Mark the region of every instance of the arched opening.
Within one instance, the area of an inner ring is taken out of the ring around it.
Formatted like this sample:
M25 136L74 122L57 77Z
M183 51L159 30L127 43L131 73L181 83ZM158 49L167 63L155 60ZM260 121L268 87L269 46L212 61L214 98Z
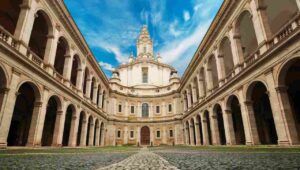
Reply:
M186 130L187 142L186 140L187 144L191 144L190 132L189 123L190 122L186 121Z
M97 140L97 135L99 134L97 134L99 127L100 129L99 124L99 120L97 119L95 123L95 127L93 128L95 128L94 133L94 139L93 144L95 147Z
M71 77L70 79L72 84L75 86L76 86L77 82L78 72L80 68L80 59L78 55L75 55L73 58L72 64Z
M83 126L84 121L86 121L86 116L84 112L82 111L81 111L79 119L78 129L77 138L77 142L76 142L78 147L79 145L80 147L81 138Z
M142 117L146 118L149 117L149 105L147 103L143 103L142 106Z
M20 12L20 5L22 4L22 0L1 0L0 5L0 25L11 34L13 35L15 31L17 24Z
M212 138L211 127L210 122L209 113L210 112L206 111L205 110L204 115L207 125L208 140L210 141L208 141L211 146L212 142Z
M233 55L232 56L231 43L230 41L226 36L222 41L220 45L220 51L219 49L220 55L220 56L224 58L224 63L225 73L226 77L230 76L230 75L232 72L234 68Z
M213 90L214 89L218 87L218 84L219 80L217 68L216 59L214 55L210 56L210 57L208 61L208 69L210 72L210 74L212 82L211 81L212 85Z
M247 95L249 100L253 102L253 105L252 105L254 113L259 137L261 144L277 144L277 135L271 107L267 89L265 85L261 82L255 82L249 87Z
M300 58L298 58L288 62L285 66L281 72L279 76L279 84L287 87L287 91L280 92L283 93L287 93L288 97L288 101L287 99L281 99L289 102L291 108L294 121L296 128L298 139L300 142Z
M192 133L193 137L193 141L192 141L195 146L196 144L196 137L195 124L194 119L191 119Z
M202 125L202 121L200 115L197 115L196 119L197 117L199 131L200 137L199 135L201 145L203 145L203 136Z
M268 23L270 28L273 35L277 33L281 30L284 25L299 12L299 10L295 0L260 0L260 4L258 4L262 7L266 7L266 12L268 19Z
M216 113L218 126L219 132L220 144L223 145L227 144L226 143L225 128L224 129L223 113L221 107L218 103L216 106L215 104L214 111L215 115Z
M147 126L145 126L141 128L141 135L140 133L141 139L141 145L150 145L150 128Z
M73 105L69 105L66 111L65 120L64 126L63 137L62 145L64 146L68 146L69 142L70 132L71 131L72 117L73 117L75 113L76 115L75 108Z
M66 55L69 55L69 46L67 41L64 37L60 37L58 41L56 53L54 65L55 71L56 71L61 75L63 75L64 68L65 62L65 58L67 57L71 57Z
M33 27L30 38L29 45L30 50L32 51L39 57L43 60L44 58L46 47L49 35L50 34L52 30L52 26L50 21L47 15L42 11L38 11L35 16Z
M252 20L252 16L248 11L244 11L239 17L237 21L236 30L236 35L240 37L241 46L243 54L243 57L246 58L252 54L257 50L258 46L258 44L255 32L254 26Z
M88 126L87 133L86 142L86 146L90 145L89 144L89 140L91 139L89 139L93 124L93 118L91 115L88 120Z
M86 67L84 74L83 87L83 91L86 96L87 94L87 83L89 76L89 71Z
M93 100L95 96L94 95L94 89L96 85L96 80L94 76L92 79L91 86L90 95L90 99Z
M10 146L25 146L28 140L29 133L31 121L33 113L34 107L35 102L40 99L37 89L37 87L30 83L26 82L27 83L22 84L19 89L18 91L17 98L15 104L12 118L8 137L7 141L7 145Z
M59 98L56 96L52 96L48 101L46 112L46 114L43 128L42 139L42 146L51 146L53 141L53 136L55 127L56 117L58 111L61 111L61 104Z
M3 106L4 98L6 94L5 93L7 86L7 82L6 75L3 69L0 67L0 111L2 111Z
M236 142L237 145L245 145L246 143L245 137L244 128L241 111L240 104L238 98L235 96L230 96L228 100L227 109L231 112L232 116L233 126Z

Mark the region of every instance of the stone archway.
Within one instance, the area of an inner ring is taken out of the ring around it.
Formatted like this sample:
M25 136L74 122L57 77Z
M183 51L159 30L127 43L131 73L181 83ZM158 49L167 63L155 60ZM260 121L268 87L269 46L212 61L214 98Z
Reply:
M145 126L141 128L140 137L141 137L140 141L141 145L150 145L150 128L147 126Z

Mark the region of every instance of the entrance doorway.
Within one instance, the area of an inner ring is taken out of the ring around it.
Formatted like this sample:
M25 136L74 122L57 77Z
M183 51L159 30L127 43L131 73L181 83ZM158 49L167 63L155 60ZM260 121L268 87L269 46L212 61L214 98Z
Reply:
M150 145L150 131L149 127L145 126L141 128L141 136L140 134L141 138L141 145Z

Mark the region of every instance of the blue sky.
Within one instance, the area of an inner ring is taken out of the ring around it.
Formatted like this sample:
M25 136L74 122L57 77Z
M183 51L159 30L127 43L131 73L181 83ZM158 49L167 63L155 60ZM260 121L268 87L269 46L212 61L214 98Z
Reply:
M70 12L103 70L109 76L111 76L111 70L115 68L120 64L126 62L131 52L136 53L136 40L142 26L147 25L152 38L154 42L154 52L160 54L164 62L175 67L179 72L182 75L196 50L223 1L224 0L86 0L82 1L78 0L64 0Z

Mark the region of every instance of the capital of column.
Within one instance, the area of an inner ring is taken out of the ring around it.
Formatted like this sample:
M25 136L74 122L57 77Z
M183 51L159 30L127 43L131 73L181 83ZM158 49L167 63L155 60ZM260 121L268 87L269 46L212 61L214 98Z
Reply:
M35 102L34 105L34 107L41 107L43 103L44 102L37 101L39 102Z

